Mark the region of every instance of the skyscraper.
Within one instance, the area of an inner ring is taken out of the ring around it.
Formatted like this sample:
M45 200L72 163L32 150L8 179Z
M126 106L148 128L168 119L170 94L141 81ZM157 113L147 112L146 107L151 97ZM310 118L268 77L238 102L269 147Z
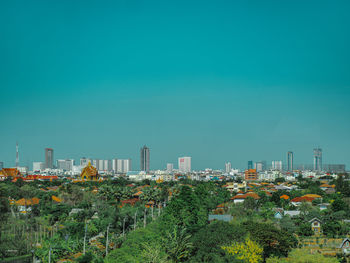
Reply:
M251 169L253 169L253 161L251 160L252 161L248 161L248 170Z
M225 163L225 171L226 173L230 173L231 169L231 164L232 163L229 162Z
M173 163L167 163L167 167L166 171L168 172L172 172L173 170Z
M314 170L317 171L321 171L322 169L322 149L320 148L315 148L314 151L314 164L313 162Z
M289 151L288 153L287 151L287 171L293 171L293 166L294 156L293 152Z
M16 142L16 168L19 167L19 149L18 142Z
M272 169L275 170L280 170L281 172L282 168L282 161L272 161Z
M261 161L254 163L254 170L255 168L257 172L265 171L266 169L266 161Z
M45 148L45 168L49 168L52 169L53 167L53 149L51 148Z
M147 146L143 146L140 151L141 166L140 164L141 171L149 172L150 164L150 150Z
M180 172L185 173L191 172L191 157L181 157L179 158L178 159L178 167Z

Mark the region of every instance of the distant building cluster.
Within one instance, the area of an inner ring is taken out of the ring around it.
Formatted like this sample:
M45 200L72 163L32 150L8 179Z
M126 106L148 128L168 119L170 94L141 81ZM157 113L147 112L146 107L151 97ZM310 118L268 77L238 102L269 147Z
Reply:
M335 176L340 173L344 173L346 170L345 164L329 164L323 165L322 160L322 149L316 147L313 151L313 164L307 165L303 164L295 165L294 160L294 153L288 150L285 162L281 160L273 160L269 166L266 161L262 160L254 162L252 159L248 161L247 169L240 169L232 168L231 162L225 162L224 170L215 170L208 168L201 171L194 171L192 168L192 157L188 156L179 157L177 161L178 165L176 170L173 163L167 163L164 170L150 170L150 148L145 145L140 150L140 170L132 170L132 161L130 158L124 159L115 158L111 159L96 159L81 157L78 163L73 159L54 159L54 148L45 148L45 162L33 162L33 169L31 170L27 167L19 165L19 147L16 143L16 167L6 169L15 169L16 171L11 170L10 174L32 175L36 178L34 175L47 176L67 176L75 178L80 177L91 178L91 171L97 171L93 178L100 180L108 176L115 178L123 176L132 180L142 180L147 179L151 180L166 181L177 180L183 178L187 178L195 180L223 180L228 179L248 181L272 181L278 178L283 178L289 181L293 181L299 176L310 178L318 178L324 176ZM5 169L3 162L0 162L0 171ZM83 170L88 176L82 176ZM5 172L2 174L7 174L10 172Z

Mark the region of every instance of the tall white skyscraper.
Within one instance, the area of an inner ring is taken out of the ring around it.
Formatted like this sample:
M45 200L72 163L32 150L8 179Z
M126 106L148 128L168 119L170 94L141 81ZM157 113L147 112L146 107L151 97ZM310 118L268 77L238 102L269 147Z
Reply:
M168 172L172 172L173 170L173 163L167 163L166 171Z
M104 171L111 171L112 169L112 164L111 160L104 160Z
M186 173L191 172L191 157L182 157L178 158L178 163L179 171L183 173Z
M225 163L225 171L226 173L230 173L231 169L231 164L232 163L229 162Z
M287 154L287 171L293 171L294 156L293 152L289 151Z
M282 161L272 161L272 169L275 170L282 170Z
M132 170L132 168L131 159L113 159L112 164L112 168L115 174L116 173L126 173Z

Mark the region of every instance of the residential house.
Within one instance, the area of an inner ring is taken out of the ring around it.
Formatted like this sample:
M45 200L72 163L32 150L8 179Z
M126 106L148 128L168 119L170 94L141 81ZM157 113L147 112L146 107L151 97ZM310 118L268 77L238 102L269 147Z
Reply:
M339 248L341 249L343 254L350 254L350 240L349 238L345 238L342 242Z
M316 235L321 234L322 231L321 226L322 222L318 218L314 218L310 220L309 219L309 223L311 223L311 227L314 232Z

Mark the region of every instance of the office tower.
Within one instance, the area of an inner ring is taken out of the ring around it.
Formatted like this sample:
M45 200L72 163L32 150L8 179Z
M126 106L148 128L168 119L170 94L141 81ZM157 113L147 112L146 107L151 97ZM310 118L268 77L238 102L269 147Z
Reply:
M123 162L123 173L126 173L132 170L131 165L131 159L124 159Z
M225 163L225 171L226 173L230 173L231 169L231 164L232 163L229 162Z
M45 168L47 168L52 169L53 167L53 149L51 148L45 148Z
M252 161L248 161L248 170L251 169L253 169L253 161L251 160Z
M321 171L322 169L322 149L320 148L315 148L314 151L314 160L313 167L315 171Z
M178 158L178 163L179 171L183 173L187 173L191 172L191 157L182 157Z
M149 172L150 166L150 149L148 147L144 146L143 146L140 151L141 167L140 165L141 171Z
M98 169L99 171L103 171L104 169L104 160L98 160Z
M275 170L280 170L281 172L282 168L282 161L272 161L272 169Z
M293 168L294 156L293 152L289 151L288 153L287 151L287 171L293 171Z
M254 168L256 171L257 172L265 171L266 169L266 161L261 161L254 163Z
M126 173L132 170L132 166L131 159L120 159L115 158L112 162L112 169L114 173Z
M18 142L16 142L16 168L19 167L19 149Z
M104 160L104 171L108 171L108 172L112 170L112 164L111 160Z
M173 170L173 163L167 163L167 166L166 171L168 172L172 172Z
M112 171L115 173L117 173L117 163L118 159L116 158L114 159L112 159Z
M84 166L83 167L87 166L89 162L92 164L90 159L83 157L80 159L80 166Z
M0 162L0 169L1 171L4 167L4 163L2 162Z
M73 168L75 161L72 159L60 159L56 161L57 163L57 169L58 169L66 171L72 171L73 169Z
M44 170L45 170L45 163L43 162L33 162L33 172L40 172Z

